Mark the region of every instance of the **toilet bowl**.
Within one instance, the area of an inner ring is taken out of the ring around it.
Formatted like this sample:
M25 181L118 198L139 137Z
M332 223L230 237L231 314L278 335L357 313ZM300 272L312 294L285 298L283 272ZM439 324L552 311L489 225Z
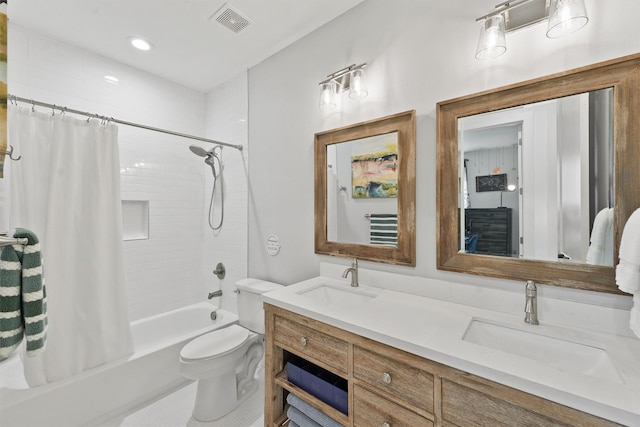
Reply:
M238 294L238 313L239 323L199 336L185 345L180 352L180 372L187 378L198 381L196 400L193 411L193 419L205 422L219 419L240 405L258 389L258 380L254 375L264 353L264 316L262 306L262 294L283 286L275 283L254 279L245 279L236 283Z

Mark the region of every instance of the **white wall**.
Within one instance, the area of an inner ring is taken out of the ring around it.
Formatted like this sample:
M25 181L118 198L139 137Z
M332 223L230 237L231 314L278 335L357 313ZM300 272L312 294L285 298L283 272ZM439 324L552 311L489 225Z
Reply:
M242 151L227 147L222 149L224 192L224 217L222 229L215 231L210 229L207 221L208 209L213 178L207 165L207 184L201 196L206 202L207 206L202 218L206 238L204 260L202 267L207 293L219 289L223 289L222 305L228 310L236 312L236 294L232 292L236 281L247 276L247 258L248 168L249 150L248 143L247 76L246 71L207 93L205 114L206 137L231 144L244 146ZM213 223L217 226L221 211L221 193L218 186L214 200ZM220 261L226 266L226 276L222 281L211 273Z
M413 268L363 262L363 267L413 276L516 289L509 281L438 271L436 265L435 106L437 102L637 52L640 48L640 28L637 24L640 8L638 0L618 0L614 2L585 0L592 21L580 31L564 39L547 39L545 26L540 24L507 35L508 52L495 60L479 61L474 58L479 27L475 19L493 8L495 1L452 0L444 2L407 0L393 1L369 0L249 70L249 135L253 159L250 170L249 252L249 274L288 284L317 275L321 261L347 266L349 260L315 255L313 241L313 135L317 132L411 109L417 110L417 266ZM346 100L340 109L328 112L318 108L318 83L328 74L350 64L367 62L368 97L361 101ZM596 304L614 304L623 301L604 294L590 295L586 292L546 288L541 293L561 295L566 298L585 298ZM267 256L263 243L269 233L279 235L282 245L281 253L275 257ZM408 291L421 293L419 286Z
M210 188L210 169L187 149L194 141L141 129L119 125L119 138L121 165L121 190L123 199L150 200L150 239L124 242L130 314L132 320L188 304L206 300L206 292L217 288L212 282L211 272L218 257L211 254L215 239L205 226ZM205 108L215 106L210 97L83 50L50 39L15 25L9 25L9 92L22 97L114 117L119 119L196 135L205 134ZM234 273L244 275L246 249L234 249L234 260L227 257L223 260L232 265ZM246 202L232 202L228 222L233 224L234 210L246 211ZM230 150L224 152L229 171L238 160ZM105 73L119 77L120 83L116 85L103 80ZM0 201L8 189L8 180L1 180ZM246 111L246 90L239 96L244 96L245 106L234 109ZM240 176L244 175L242 162L239 163ZM216 136L215 132L207 126L207 133ZM8 224L15 228L21 224Z

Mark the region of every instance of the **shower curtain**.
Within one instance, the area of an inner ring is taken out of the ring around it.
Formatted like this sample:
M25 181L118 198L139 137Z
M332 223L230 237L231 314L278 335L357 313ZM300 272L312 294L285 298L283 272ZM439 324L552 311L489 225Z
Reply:
M30 229L39 237L42 245L43 271L47 289L48 327L46 348L41 356L23 358L27 382L32 386L53 382L132 353L133 347L128 314L122 240L122 227L120 193L119 155L116 126L93 120L79 119L61 114L45 113L11 105L9 113L9 141L23 158L12 165L10 180L12 226Z

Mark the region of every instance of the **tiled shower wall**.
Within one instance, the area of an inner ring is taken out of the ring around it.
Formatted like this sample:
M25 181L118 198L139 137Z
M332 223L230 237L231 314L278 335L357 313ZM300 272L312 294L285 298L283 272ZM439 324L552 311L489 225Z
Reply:
M134 320L189 304L206 300L206 292L217 289L220 285L211 273L217 260L225 253L225 262L232 267L228 278L244 277L246 272L246 153L231 153L232 149L224 149L227 176L226 188L229 199L223 233L214 234L205 224L211 187L211 169L187 149L189 145L196 144L209 149L209 144L127 126L119 125L119 140L121 164L121 188L123 200L149 200L149 239L124 241L130 319ZM231 134L242 143L246 143L246 119L246 90L227 92L222 88L222 96L245 97L234 102L240 117L234 122L217 121L214 126L204 122L210 117L206 108L224 104L225 99L216 99L216 91L206 95L47 37L15 25L10 25L9 42L9 93L22 97L188 134L210 136L215 128L222 133L228 125L230 130L221 138ZM0 228L14 228L21 225L7 222L8 179L0 182ZM118 76L120 83L114 84L103 80L106 74ZM246 79L240 76L235 84L246 88ZM224 250L227 241L233 244L228 254Z

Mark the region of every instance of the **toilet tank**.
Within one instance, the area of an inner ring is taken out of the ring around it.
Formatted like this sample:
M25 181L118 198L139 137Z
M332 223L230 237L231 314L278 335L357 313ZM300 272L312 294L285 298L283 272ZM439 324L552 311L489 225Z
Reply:
M258 279L248 278L236 282L236 286L238 291L237 303L239 323L243 327L260 334L264 334L265 330L264 325L264 315L262 294L274 290L284 285Z

